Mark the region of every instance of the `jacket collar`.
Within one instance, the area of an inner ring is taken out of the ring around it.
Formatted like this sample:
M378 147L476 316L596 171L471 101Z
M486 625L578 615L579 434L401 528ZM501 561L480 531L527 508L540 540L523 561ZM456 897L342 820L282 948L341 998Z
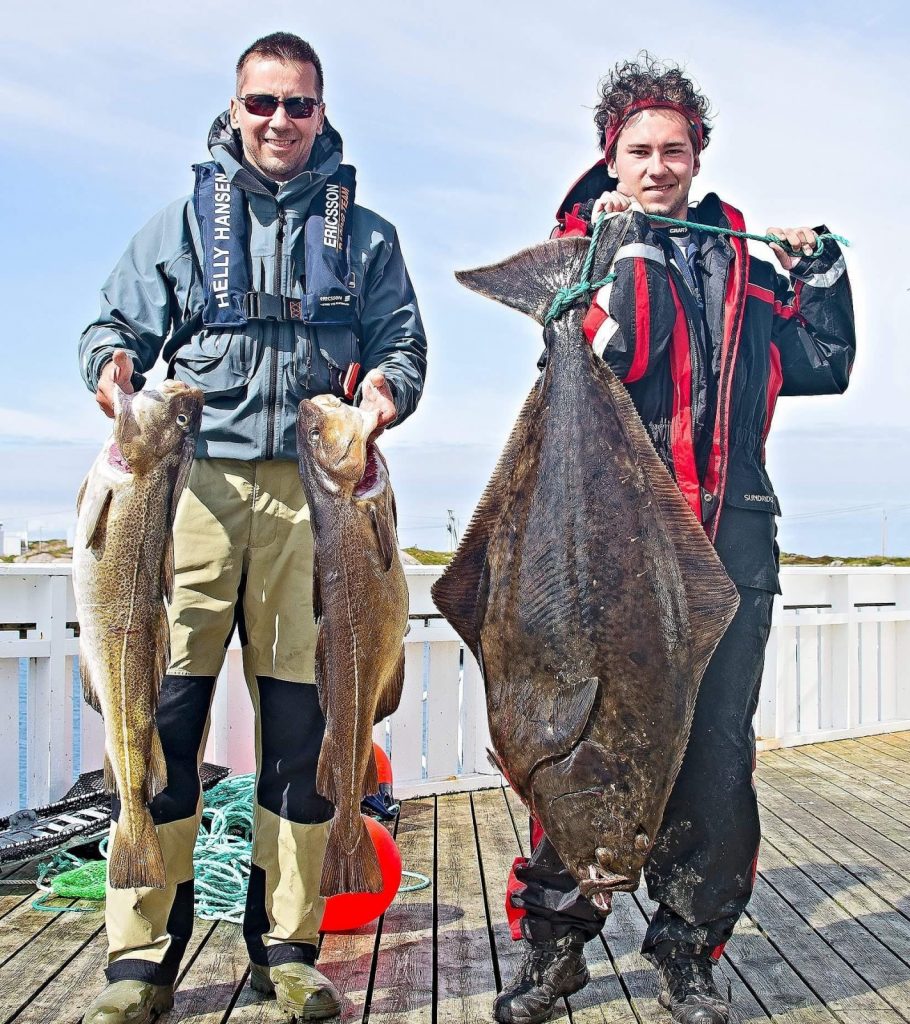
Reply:
M239 133L230 127L229 114L226 110L215 119L209 132L208 146L213 159L222 169L233 185L251 193L273 197L279 204L306 207L341 163L343 148L342 138L326 117L322 133L317 136L305 170L289 181L278 183L277 191L268 187L256 172L243 162L243 150Z

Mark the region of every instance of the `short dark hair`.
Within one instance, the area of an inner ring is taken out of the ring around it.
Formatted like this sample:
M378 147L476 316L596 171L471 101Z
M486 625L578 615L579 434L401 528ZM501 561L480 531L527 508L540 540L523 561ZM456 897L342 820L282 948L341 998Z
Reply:
M602 79L599 86L600 98L594 117L600 148L604 147L607 128L615 124L630 104L647 99L660 99L681 105L700 117L703 128L702 148L707 146L712 126L708 119L711 113L709 101L676 63L659 61L644 49L635 60L620 62ZM697 141L693 137L693 145L698 153Z
M246 65L252 57L262 57L275 59L287 63L311 64L315 67L317 79L317 99L322 102L324 83L321 61L312 46L300 37L286 32L276 32L259 38L243 52L237 62L236 71L238 86Z

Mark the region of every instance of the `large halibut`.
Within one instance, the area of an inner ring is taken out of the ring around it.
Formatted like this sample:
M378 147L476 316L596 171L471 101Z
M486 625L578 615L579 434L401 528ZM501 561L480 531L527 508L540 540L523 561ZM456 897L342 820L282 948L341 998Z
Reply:
M545 371L530 394L454 558L432 591L436 604L476 656L483 670L491 735L497 763L549 837L585 896L607 911L612 890L634 890L651 849L686 746L699 685L709 659L735 613L739 599L712 546L653 447L625 388L586 342L581 328L586 303L581 300L543 330L549 356ZM540 244L496 265L456 275L462 284L526 313L541 323L557 289L580 279L588 241L574 238ZM607 267L621 241L625 219L619 216L602 238Z

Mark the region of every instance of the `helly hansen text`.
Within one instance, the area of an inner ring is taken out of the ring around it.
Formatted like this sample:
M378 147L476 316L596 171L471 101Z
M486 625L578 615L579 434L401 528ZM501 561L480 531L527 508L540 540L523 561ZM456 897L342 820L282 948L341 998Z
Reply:
M230 186L227 176L223 174L216 174L214 186L215 221L214 237L216 241L229 241L231 236L230 231ZM219 308L229 308L230 300L228 295L229 263L229 250L220 248L215 244L212 265L212 289Z

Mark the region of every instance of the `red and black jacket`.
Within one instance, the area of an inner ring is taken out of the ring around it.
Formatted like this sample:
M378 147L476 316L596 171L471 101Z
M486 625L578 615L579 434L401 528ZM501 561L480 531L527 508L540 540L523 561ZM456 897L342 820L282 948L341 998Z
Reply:
M764 447L778 395L838 394L847 388L855 351L853 307L844 259L837 245L828 239L820 256L801 259L788 280L766 261L750 255L745 240L702 233L699 242L705 311L703 316L673 259L674 249L666 232L652 227L645 215L636 213L612 267L616 281L597 293L584 322L587 339L625 383L659 453L674 475L691 508L715 543L724 508L780 514L779 506L764 465ZM575 184L560 209L554 237L588 232L590 199L616 187L601 161ZM689 221L745 231L743 216L712 193L689 210ZM595 281L607 269L594 266Z

